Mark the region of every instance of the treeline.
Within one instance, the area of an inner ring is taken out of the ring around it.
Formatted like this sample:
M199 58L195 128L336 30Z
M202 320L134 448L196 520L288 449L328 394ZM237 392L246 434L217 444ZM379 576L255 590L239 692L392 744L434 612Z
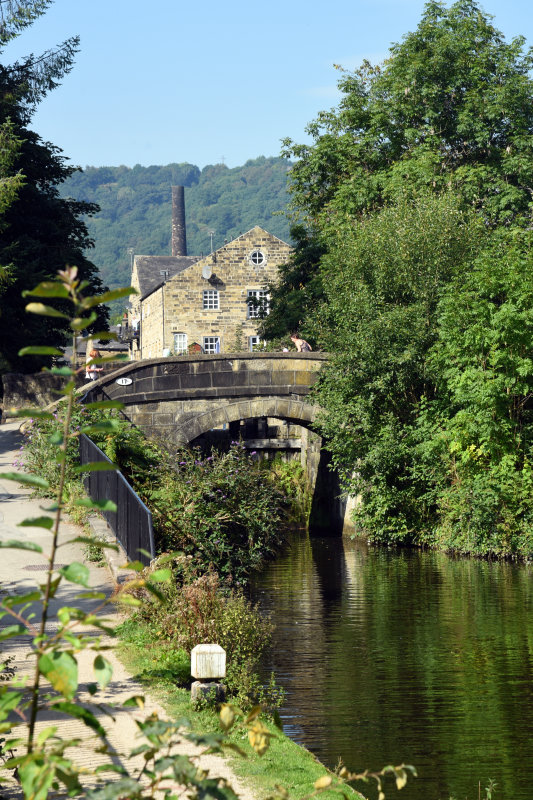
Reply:
M460 0L450 7L433 1L427 3L419 27L391 48L390 58L380 67L365 62L359 71L343 74L339 86L343 94L340 105L310 125L311 145L286 142L286 154L296 161L291 173L293 215L302 223L295 233L297 245L292 262L284 268L280 287L272 288L271 315L263 321L263 334L273 341L296 326L311 343L334 354L319 380L315 396L323 411L319 424L348 492L361 498L355 521L364 537L380 542L435 546L457 552L531 558L533 549L533 234L531 226L533 171L533 54L520 37L508 43L474 1Z
M191 164L171 164L166 166L90 167L75 173L62 186L62 196L99 204L100 212L86 219L88 230L96 245L90 253L91 260L97 265L104 282L111 287L127 285L130 279L130 247L135 254L154 255L170 255L171 219L171 185L185 185L185 195L188 251L192 256L210 253L212 230L215 249L258 224L285 241L289 239L288 220L281 214L287 206L287 172L289 164L286 159L261 157L249 161L243 166L231 169L222 164L207 166L202 170Z

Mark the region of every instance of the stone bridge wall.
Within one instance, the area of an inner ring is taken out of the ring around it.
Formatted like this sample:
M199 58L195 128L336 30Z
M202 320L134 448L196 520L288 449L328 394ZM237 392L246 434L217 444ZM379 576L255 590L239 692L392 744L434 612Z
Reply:
M276 417L307 427L314 421L318 409L309 400L307 396L327 355L318 353L241 353L237 354L183 356L134 362L99 380L90 387L91 400L102 395L125 403L124 413L136 424L149 434L161 436L177 444L188 443L212 428L242 419L260 417Z

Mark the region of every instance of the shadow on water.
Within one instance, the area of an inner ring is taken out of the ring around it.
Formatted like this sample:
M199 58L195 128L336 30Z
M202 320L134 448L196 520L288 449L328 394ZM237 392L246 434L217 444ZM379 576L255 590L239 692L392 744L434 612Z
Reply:
M309 520L309 532L311 537L319 537L342 536L343 524L346 507L346 502L341 496L341 488L339 478L336 470L330 469L331 457L325 449L321 449Z
M301 534L293 539L290 551L254 579L254 596L278 624L265 672L273 669L288 695L282 714L288 734L311 750L327 765L334 768L340 756L351 769L379 768L388 763L413 763L420 777L410 782L400 795L405 800L475 800L481 781L481 798L490 778L498 784L493 800L531 800L531 781L533 725L533 646L531 569L526 566L450 558L440 553L373 548L341 538L313 538ZM396 795L396 789L390 785L387 797Z

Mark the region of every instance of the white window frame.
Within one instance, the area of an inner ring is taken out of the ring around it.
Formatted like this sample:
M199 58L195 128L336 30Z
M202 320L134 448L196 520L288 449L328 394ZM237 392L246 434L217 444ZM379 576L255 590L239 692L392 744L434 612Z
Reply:
M173 333L174 345L174 353L177 355L186 354L188 351L188 337L186 333L178 332ZM181 342L181 344L178 343Z
M269 295L267 290L261 289L249 289L247 292L247 319L256 319L261 318L262 314L269 315ZM251 298L260 301L257 305L250 302Z
M219 310L219 294L218 290L214 289L203 290L203 297L202 306L203 310Z
M214 354L220 352L220 336L204 336L202 342L204 353Z
M248 341L249 347L250 352L254 352L254 347L261 345L261 341L260 337L256 335L253 335L248 337Z
M265 252L262 249L255 247L249 256L249 263L255 267L259 267L266 266L267 260Z

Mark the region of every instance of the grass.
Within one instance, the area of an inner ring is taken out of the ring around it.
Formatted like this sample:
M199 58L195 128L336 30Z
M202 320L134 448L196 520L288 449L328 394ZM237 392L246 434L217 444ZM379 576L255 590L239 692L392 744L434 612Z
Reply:
M190 681L190 657L186 651L175 651L157 639L146 625L126 621L121 627L117 654L122 662L137 680L148 687L152 696L156 697L172 718L188 717L195 732L220 731L217 715L210 709L195 710L190 702L190 690L182 686ZM314 792L314 782L325 774L325 768L309 751L293 742L272 724L264 721L274 735L268 750L262 757L257 756L248 743L247 732L240 730L232 731L228 738L246 753L246 758L231 756L228 760L233 771L259 798L278 793L275 787L283 785L291 798L302 798ZM347 786L343 786L343 792L355 800L364 800L361 795ZM325 800L338 799L340 795L332 791L322 791L319 796Z

